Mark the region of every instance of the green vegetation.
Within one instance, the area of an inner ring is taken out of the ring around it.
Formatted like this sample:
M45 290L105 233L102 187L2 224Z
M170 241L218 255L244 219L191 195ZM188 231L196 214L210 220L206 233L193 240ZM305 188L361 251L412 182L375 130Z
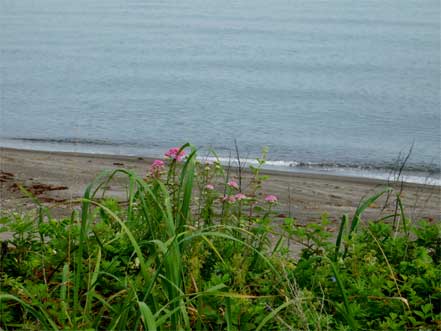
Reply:
M277 217L277 196L261 196L262 181L266 179L260 171L265 161L265 152L257 167L251 167L252 179L245 185L243 180L234 181L218 162L208 164L196 160L196 152L189 144L180 149L171 149L167 154L167 162L155 161L148 175L142 178L128 170L120 169L102 175L89 186L80 202L81 208L72 211L71 217L58 220L52 218L47 207L38 204L34 214L2 215L2 231L12 231L13 237L2 245L1 258L0 327L5 330L79 329L128 330L433 330L441 328L441 230L440 223L423 220L413 223L406 216L396 193L398 213L370 222L361 221L363 211L383 194L395 195L391 189L385 189L362 203L352 219L343 216L337 237L327 230L329 222L325 214L317 223L302 225L291 218ZM126 179L128 197L122 201L109 197L104 190L115 177ZM183 149L190 150L185 159Z

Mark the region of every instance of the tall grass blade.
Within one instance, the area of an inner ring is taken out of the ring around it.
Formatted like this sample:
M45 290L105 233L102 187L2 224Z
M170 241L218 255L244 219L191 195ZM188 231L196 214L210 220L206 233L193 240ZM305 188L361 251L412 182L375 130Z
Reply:
M65 301L67 297L67 284L69 277L69 264L67 263L65 263L63 267L62 276L62 281L60 289L60 299L61 301Z
M132 233L126 225L118 216L105 206L95 201L88 200L88 202L95 205L99 207L103 210L116 221L117 221L126 234L135 251L136 254L140 262L140 266L142 275L147 282L150 278L147 265L146 266L145 260L140 247L138 243L134 237Z
M336 241L335 253L334 260L335 261L337 260L339 251L340 250L343 233L345 230L346 225L348 221L348 215L346 214L344 214L342 218L341 223Z
M176 218L176 231L180 233L183 229L184 225L188 222L190 210L190 206L193 188L194 174L195 163L196 157L196 150L193 148L191 153L188 157L182 170L181 174L179 192L178 197L180 205L178 207L178 214Z
M350 228L348 236L349 241L352 237L353 232L355 231L361 219L360 217L364 211L384 194L392 191L393 189L389 187L387 187L378 193L372 196L367 199L365 199L357 209L352 219ZM345 257L347 253L347 247L346 247L344 252L343 257Z
M39 306L40 310L40 312L36 310L31 306L19 298L13 295L7 294L0 294L0 302L10 300L15 301L21 305L25 310L34 316L37 320L39 322L43 325L45 330L58 330L58 328L56 324L55 323L42 308L43 307Z
M62 281L60 289L60 299L62 310L64 314L70 325L72 325L72 322L70 316L68 312L68 306L66 302L68 301L68 287L67 285L69 281L69 264L65 263L63 267L62 276Z
M78 329L78 322L80 311L80 292L82 285L82 278L83 272L82 268L83 256L87 242L87 230L88 224L90 203L100 187L103 185L103 179L113 177L117 171L110 173L108 171L104 171L93 181L87 186L81 202L81 217L80 234L78 240L78 248L75 257L74 280L73 303L73 323L74 329ZM95 190L92 192L93 187L96 186Z
M403 229L406 235L409 236L409 232L408 232L405 214L404 209L401 198L400 199L400 194L398 194L396 195L397 199L397 202L399 206L400 210L400 219L403 225ZM397 230L398 232L398 229Z
M225 317L227 325L227 331L232 331L233 329L231 306L231 299L228 297L226 297L225 300L226 305L225 309Z
M284 303L275 309L270 312L261 322L256 329L256 331L260 331L264 327L266 323L272 319L282 310L289 306L290 305L294 303L291 300Z
M155 319L149 307L143 302L138 301L138 303L142 318L142 321L144 325L144 329L150 331L156 331L157 329Z
M202 236L202 238L210 247L215 253L216 255L223 264L225 264L225 262L218 250L216 248L212 241L207 238L208 237Z
M363 212L372 204L377 200L384 194L391 191L393 189L388 187L376 194L363 201L359 207L357 209L353 217L349 233L349 237L350 239L353 232L354 232L360 220L360 217Z
M342 281L337 267L333 261L329 260L330 264L340 292L343 298L344 310L344 316L351 330L357 330L357 325L350 305L348 299L347 294Z
M96 262L95 267L88 285L88 289L86 298L86 302L84 310L84 315L87 316L91 314L92 302L94 295L97 279L98 281L98 276L100 272L101 256L102 258L101 252L101 248L98 248L98 252L96 258Z

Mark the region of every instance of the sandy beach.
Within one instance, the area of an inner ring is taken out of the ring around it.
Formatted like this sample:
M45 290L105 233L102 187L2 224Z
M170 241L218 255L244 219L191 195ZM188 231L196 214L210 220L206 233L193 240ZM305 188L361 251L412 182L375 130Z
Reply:
M39 201L51 207L56 216L69 215L71 208L76 206L70 200L81 197L87 185L102 171L117 168L126 168L135 171L140 175L144 175L153 159L127 156L36 151L0 148L0 208L2 212L30 210L35 204L19 190L18 185L22 185L35 195ZM270 177L263 187L263 194L276 194L279 198L280 202L278 207L281 215L289 215L303 222L316 220L326 212L335 223L345 213L352 214L362 199L378 191L388 183L384 181L372 179L272 171L265 171ZM402 196L408 215L414 219L419 218L439 219L441 214L441 187L426 185L404 183ZM374 218L393 210L393 204L383 208L386 200L384 199L374 204L365 213L365 219ZM115 182L108 187L109 193L124 198L124 183ZM244 172L244 184L250 173ZM231 173L233 177L237 170L232 169Z

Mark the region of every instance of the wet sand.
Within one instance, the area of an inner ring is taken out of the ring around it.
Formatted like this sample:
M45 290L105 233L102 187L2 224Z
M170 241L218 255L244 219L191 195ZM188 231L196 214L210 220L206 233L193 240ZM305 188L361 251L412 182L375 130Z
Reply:
M36 151L0 148L0 210L4 212L29 210L34 206L34 202L20 191L19 185L23 186L43 203L51 207L56 216L69 215L71 208L78 205L70 200L81 197L87 185L102 171L118 168L128 168L143 176L147 172L152 159L126 156ZM264 184L262 194L276 194L280 201L278 208L281 217L290 215L302 222L317 220L323 213L327 213L334 222L338 221L345 212L351 216L362 199L378 191L386 185L386 181L362 178L273 171L265 171L271 178ZM402 196L408 215L413 218L426 218L439 220L441 216L441 187L427 185L404 183ZM395 205L385 205L386 199L382 199L370 207L364 215L364 219L373 219L392 211ZM109 193L124 198L124 183L117 181L108 187ZM245 186L251 173L244 171ZM237 175L237 169L231 169L231 176ZM399 188L398 182L394 187Z

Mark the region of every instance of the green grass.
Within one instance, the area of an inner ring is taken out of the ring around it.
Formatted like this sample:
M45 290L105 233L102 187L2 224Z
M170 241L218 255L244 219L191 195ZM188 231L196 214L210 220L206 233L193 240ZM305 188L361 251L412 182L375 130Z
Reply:
M218 163L205 164L196 160L196 150L187 143L181 149L189 154L183 161L169 159L166 166L143 177L125 169L104 173L88 186L80 202L81 208L73 211L70 218L53 219L48 208L36 202L35 213L1 215L2 231L10 231L14 234L2 250L0 263L0 327L4 330L81 329L124 330L435 330L441 326L441 252L440 223L423 220L414 222L405 217L403 204L397 194L397 214L375 221L362 220L363 212L382 195L392 191L390 187L361 202L349 225L349 217L344 215L336 238L326 230L329 221L325 214L320 221L304 226L289 218L283 219L276 217L277 204L265 202L260 193L264 177L259 172L265 161L265 152L257 167L253 167L247 198L234 201L222 198L235 196L239 191L225 183L235 178ZM126 182L126 199L119 201L107 196L104 189L115 177ZM295 241L305 247L294 258L291 253L289 244Z

